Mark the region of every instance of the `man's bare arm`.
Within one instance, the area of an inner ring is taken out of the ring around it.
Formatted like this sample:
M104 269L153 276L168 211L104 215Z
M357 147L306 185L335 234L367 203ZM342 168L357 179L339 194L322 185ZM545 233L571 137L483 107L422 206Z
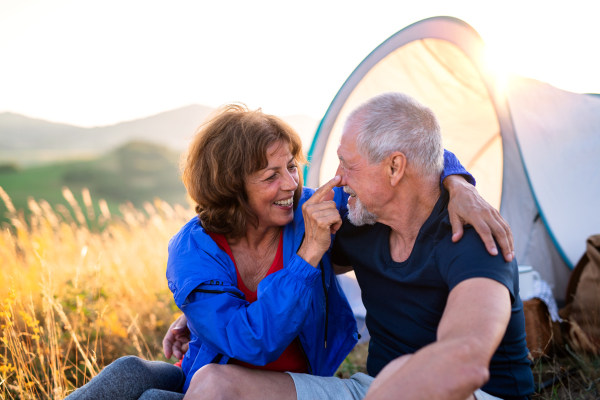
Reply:
M463 281L450 292L447 304L442 319L438 328L437 341L410 356L401 357L386 366L374 381L365 400L373 400L394 398L400 392L405 399L433 399L464 400L489 380L489 363L507 328L511 312L510 296L507 288L494 280L483 278L474 278Z

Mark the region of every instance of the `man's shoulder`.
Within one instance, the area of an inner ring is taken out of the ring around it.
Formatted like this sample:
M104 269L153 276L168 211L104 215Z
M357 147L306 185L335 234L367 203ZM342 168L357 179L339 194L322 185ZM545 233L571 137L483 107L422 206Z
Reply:
M516 271L516 261L506 262L501 255L491 256L477 231L472 226L468 225L464 227L463 237L456 243L452 241L451 227L450 234L442 235L435 251L435 258L438 269L451 289L462 281L467 279L480 277L494 279L507 287L514 299L514 275Z
M462 255L469 258L474 258L484 256L494 257L488 253L484 243L474 227L470 225L463 226L463 234L461 238L458 242L453 242L452 238L453 234L452 227L447 216L440 224L435 235L435 239L437 243L437 251L449 256L455 256Z

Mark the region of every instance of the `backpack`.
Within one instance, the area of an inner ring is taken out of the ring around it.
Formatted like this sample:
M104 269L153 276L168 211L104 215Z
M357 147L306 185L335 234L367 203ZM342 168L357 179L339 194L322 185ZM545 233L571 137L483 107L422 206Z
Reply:
M565 307L561 309L559 313L562 319L566 321L566 339L576 350L593 353L600 354L600 234L588 237L586 252L577 264L573 271L569 280L565 301Z

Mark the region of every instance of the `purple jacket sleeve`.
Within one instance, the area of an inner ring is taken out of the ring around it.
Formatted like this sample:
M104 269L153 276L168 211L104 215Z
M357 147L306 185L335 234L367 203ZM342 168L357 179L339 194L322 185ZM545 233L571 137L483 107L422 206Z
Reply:
M476 185L475 178L464 168L455 155L451 152L444 150L444 170L442 173L440 183L448 176L453 175L461 175L470 183L474 186Z

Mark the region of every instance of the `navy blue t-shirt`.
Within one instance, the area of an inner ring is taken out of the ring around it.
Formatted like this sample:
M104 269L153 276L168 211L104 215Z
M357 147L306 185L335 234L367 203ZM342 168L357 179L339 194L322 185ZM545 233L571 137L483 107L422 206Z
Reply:
M533 392L533 378L527 354L523 305L518 295L518 273L516 260L507 264L501 256L491 256L475 230L469 226L465 227L463 238L457 243L451 242L452 231L447 212L448 194L444 189L431 214L421 228L410 256L406 261L398 263L392 260L389 242L391 227L379 224L356 227L345 218L342 226L336 236L332 252L332 262L341 266L352 265L362 292L362 299L367 311L366 322L371 337L367 365L368 374L375 376L390 362L400 356L414 353L423 347L436 341L437 328L442 317L450 291L461 282L470 278L481 277L490 278L499 282L508 288L512 303L512 313L506 333L491 361L489 382L482 388L485 392L504 399L524 399Z

